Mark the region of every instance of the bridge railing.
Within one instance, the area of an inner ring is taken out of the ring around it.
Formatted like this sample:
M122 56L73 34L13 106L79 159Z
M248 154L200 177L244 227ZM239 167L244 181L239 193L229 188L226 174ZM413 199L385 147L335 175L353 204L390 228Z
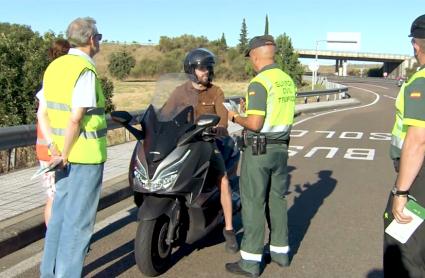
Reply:
M33 166L37 163L34 151L34 147L36 140L36 125L19 125L21 126L3 127L0 128L0 174L8 172L15 169ZM335 99L345 98L348 94L347 93L348 87L331 85L329 81L329 86L335 86L335 88L306 92L299 92L296 97L305 99L313 97L320 101L320 98L324 97L329 101L332 94ZM112 121L110 115L107 115L108 133L108 138L115 135L110 135L111 132L120 128L123 132L123 142L133 140L128 131L118 124ZM144 110L130 112L134 116L142 115ZM240 97L231 97L232 100L239 102ZM17 163L23 160L23 163Z

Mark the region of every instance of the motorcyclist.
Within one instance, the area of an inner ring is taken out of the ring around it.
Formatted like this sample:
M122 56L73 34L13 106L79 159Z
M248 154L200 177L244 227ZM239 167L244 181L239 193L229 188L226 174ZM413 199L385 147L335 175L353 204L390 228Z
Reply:
M204 114L215 114L220 116L220 121L216 127L216 132L217 136L228 136L227 126L228 120L227 111L223 104L224 100L224 94L220 87L216 86L212 82L214 75L215 55L207 49L203 48L197 48L190 51L186 56L184 62L184 70L190 80L179 86L175 89L169 99L161 109L161 114L173 113L174 110L190 105L194 106L195 119ZM223 210L225 222L225 226L223 230L223 234L226 241L225 247L227 252L236 253L239 249L233 228L232 219L232 193L229 186L229 180L226 172L225 163L219 150L216 145L210 161L212 171L210 171L209 176L217 178L217 184L221 194L220 199Z

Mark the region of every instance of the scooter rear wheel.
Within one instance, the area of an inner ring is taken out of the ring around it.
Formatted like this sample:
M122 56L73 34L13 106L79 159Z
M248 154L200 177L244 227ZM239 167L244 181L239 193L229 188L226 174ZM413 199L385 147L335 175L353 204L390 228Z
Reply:
M166 241L169 223L169 218L165 215L163 215L158 218L153 220L141 220L139 223L135 240L135 260L141 272L148 276L157 276L165 272L169 266L171 261L171 247Z

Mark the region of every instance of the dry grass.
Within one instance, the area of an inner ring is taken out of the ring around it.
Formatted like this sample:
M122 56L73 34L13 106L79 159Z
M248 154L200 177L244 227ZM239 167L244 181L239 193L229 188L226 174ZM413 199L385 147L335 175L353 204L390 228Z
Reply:
M120 81L116 81L114 84L114 90L113 103L115 104L116 110L121 110L134 111L138 110L145 109L151 101L155 86L155 82L151 82L147 81L145 82L141 81L127 82Z
M138 110L145 109L151 101L153 92L154 92L156 83L152 81L114 81L114 90L113 103L115 104L116 110L121 110L134 111ZM214 83L221 87L226 97L235 96L241 96L245 95L246 89L248 82L230 82L218 81Z

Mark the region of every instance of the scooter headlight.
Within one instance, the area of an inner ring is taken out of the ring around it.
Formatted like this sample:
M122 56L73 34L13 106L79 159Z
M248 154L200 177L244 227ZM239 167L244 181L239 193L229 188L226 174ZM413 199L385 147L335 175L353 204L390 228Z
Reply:
M159 172L155 173L152 179L149 179L147 172L141 163L138 160L138 167L135 168L134 173L135 177L139 182L144 189L154 192L154 191L165 190L172 186L178 178L178 171L185 160L186 160L190 153L190 150L188 150L181 159L177 161L166 167Z

